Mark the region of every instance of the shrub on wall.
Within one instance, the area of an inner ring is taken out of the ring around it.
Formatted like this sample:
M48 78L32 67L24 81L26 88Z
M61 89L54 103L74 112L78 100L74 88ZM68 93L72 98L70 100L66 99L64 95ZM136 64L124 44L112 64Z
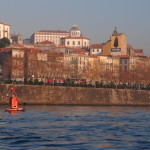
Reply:
M13 81L10 79L6 80L5 79L5 84L12 84Z
M34 79L34 85L38 85L39 83L38 79Z
M34 83L32 79L31 78L28 82L28 84L33 85L33 83Z
M40 85L44 85L44 83L45 82L41 81L37 83Z

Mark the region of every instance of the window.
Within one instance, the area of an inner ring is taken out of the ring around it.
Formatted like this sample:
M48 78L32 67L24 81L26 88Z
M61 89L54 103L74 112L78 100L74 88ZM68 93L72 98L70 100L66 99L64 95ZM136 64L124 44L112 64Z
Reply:
M99 52L99 49L97 49L97 52Z
M73 45L75 45L75 41L73 41Z
M127 71L127 66L124 66L124 71Z
M127 60L125 60L124 63L127 64Z
M80 45L80 41L78 41L78 45Z
M122 64L122 60L120 60L120 64Z
M68 40L67 45L69 45L70 44Z

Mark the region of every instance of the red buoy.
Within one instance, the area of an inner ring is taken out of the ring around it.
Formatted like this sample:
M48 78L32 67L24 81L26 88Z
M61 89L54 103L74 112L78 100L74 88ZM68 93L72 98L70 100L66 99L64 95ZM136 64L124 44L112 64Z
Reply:
M9 112L16 111L23 111L25 109L21 108L12 108L14 109L10 108L8 108L4 110Z
M11 97L10 96L9 107L14 108L18 108L18 98L16 97Z
M11 95L9 103L9 107L11 107L4 110L6 111L10 111L8 112L15 111L21 111L24 109L22 108L18 108L18 99L16 95L15 97L16 94L15 93L16 89L15 88L11 88Z

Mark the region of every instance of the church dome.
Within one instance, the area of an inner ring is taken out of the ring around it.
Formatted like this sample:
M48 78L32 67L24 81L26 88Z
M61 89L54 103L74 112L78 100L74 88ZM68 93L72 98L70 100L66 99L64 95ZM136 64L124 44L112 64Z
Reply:
M73 25L71 29L71 31L80 31L78 27L76 26L78 25Z
M81 32L77 26L78 25L73 25L70 31L70 36L73 37L80 37L81 36Z

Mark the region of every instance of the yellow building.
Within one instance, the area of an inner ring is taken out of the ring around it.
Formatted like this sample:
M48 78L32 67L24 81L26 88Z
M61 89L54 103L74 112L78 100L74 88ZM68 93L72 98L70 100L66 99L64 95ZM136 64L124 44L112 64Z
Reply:
M118 33L117 29L116 27L110 39L107 43L104 44L103 49L103 55L115 55L113 56L122 55L127 55L127 36L123 33Z
M111 55L111 51L110 53L111 49L111 40L107 41L103 46L103 55Z

